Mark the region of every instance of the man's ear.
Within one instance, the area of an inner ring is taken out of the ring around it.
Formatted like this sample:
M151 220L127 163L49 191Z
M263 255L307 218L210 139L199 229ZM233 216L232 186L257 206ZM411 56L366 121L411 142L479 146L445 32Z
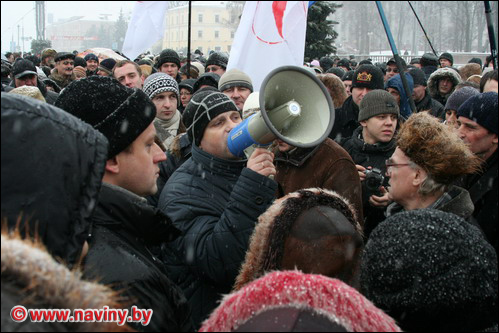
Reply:
M427 172L422 169L418 168L415 170L415 174L412 182L414 186L419 186L425 181L427 177Z
M106 161L105 170L106 171L113 174L118 174L120 169L119 168L119 162L117 156L114 156Z
M498 144L498 135L496 134L494 134L493 141L492 139L493 144Z

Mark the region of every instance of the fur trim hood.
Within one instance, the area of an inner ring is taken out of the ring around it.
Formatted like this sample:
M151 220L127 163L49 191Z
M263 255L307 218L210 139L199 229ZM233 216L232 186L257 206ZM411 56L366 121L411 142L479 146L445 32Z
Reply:
M362 236L362 229L358 221L355 208L344 198L332 191L316 188L311 188L297 191L289 194L275 201L273 205L268 208L266 212L259 217L258 222L252 235L246 257L235 283L234 290L238 290L248 283L262 276L268 271L280 269L284 247L284 243L288 237L293 226L300 214L316 206L328 206L336 209L342 213L354 227L356 232Z
M454 87L449 95L454 91L456 86L462 81L460 75L456 70L449 68L440 68L431 74L428 80L428 88L432 97L434 98L439 95L438 88L438 81L443 78L448 78L453 82Z
M238 292L226 296L220 305L204 323L199 332L209 332L232 331L236 330L251 319L266 311L278 308L296 308L302 311L311 310L327 318L331 323L335 323L350 332L394 332L401 331L393 319L378 308L357 291L341 281L320 275L302 273L295 271L287 271L283 272L272 272L246 286ZM266 326L261 321L257 327Z
M111 309L124 308L118 301L118 293L103 285L94 282L84 281L81 272L77 270L70 271L66 266L55 261L40 241L33 241L29 239L22 239L17 232L9 234L3 229L1 237L2 304L3 310L16 304L5 304L10 302L24 305L28 308L36 308L73 309L102 309L105 305ZM59 323L53 325L62 325L65 330L76 331L133 331L127 326L119 326L115 323L93 322L95 323ZM43 327L41 323L37 323L27 320L23 323L24 329L16 326L17 330L34 330L38 324ZM19 295L19 297L4 297L4 291L11 290L11 295ZM2 317L10 315L2 312ZM2 332L5 327L2 322Z

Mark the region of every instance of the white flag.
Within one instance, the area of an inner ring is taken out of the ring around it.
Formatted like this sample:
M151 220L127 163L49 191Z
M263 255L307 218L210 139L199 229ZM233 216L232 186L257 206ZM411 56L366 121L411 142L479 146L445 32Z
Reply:
M163 37L165 16L168 9L168 1L137 1L134 8L132 17L130 21L124 42L122 51L129 59L133 60L139 55L144 52L156 42Z
M303 66L308 5L309 1L246 1L240 23L236 33L230 54L227 70L236 68L248 74L252 80L254 91L259 91L262 82L266 75L276 68L286 65Z

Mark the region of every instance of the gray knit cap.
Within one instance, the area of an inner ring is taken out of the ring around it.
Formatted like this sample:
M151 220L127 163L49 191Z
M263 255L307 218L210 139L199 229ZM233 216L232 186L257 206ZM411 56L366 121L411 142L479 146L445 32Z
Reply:
M367 93L362 100L360 104L359 111L358 122L363 121L375 116L382 114L394 114L398 116L400 115L399 107L395 99L391 94L384 90L374 90Z
M478 95L481 93L476 89L472 87L464 87L460 89L453 92L448 99L445 105L444 109L445 111L449 110L453 110L457 111L462 104L468 99L473 96Z
M219 82L218 87L221 92L230 88L235 87L243 87L248 88L253 93L253 88L251 78L245 73L237 69L232 69L223 74Z
M164 92L173 92L177 95L177 100L179 100L179 89L178 84L175 79L174 79L169 75L165 73L159 72L148 76L144 82L143 91L148 95L151 100L157 95Z

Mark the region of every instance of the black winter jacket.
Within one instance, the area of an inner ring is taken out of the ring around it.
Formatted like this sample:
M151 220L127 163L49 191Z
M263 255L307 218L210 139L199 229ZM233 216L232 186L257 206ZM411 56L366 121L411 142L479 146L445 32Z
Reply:
M182 236L169 244L166 249L166 261L172 280L181 286L193 310L193 317L196 327L215 309L222 295L230 292L245 256L249 244L249 240L259 216L269 207L275 196L277 186L276 182L245 167L247 161L230 161L217 158L203 151L195 145L192 148L192 157L176 170L167 183L160 197L159 208L170 217L176 227L182 231Z
M383 186L388 186L388 177L385 176L386 170L385 161L392 155L396 147L396 140L394 139L387 143L378 143L374 145L368 144L363 140L362 131L364 127L360 126L354 132L352 137L343 142L343 147L351 156L355 164L360 165L366 168L370 167L379 169L384 178ZM364 222L364 235L367 239L371 232L379 223L385 219L384 213L384 209L375 207L369 204L369 198L370 196L364 180L362 183L362 194Z
M100 282L111 286L129 300L130 306L135 305L140 309L153 309L152 320L148 326L134 325L135 329L142 331L193 331L190 315L190 310L182 291L167 277L164 264L152 254L151 248L160 246L162 242L170 240L178 236L179 231L173 227L168 218L157 209L147 204L146 200L120 187L104 183L101 190L97 206L93 216L93 228L91 237L89 241L89 251L85 259L84 268L85 277L92 279L97 278Z
M355 130L359 125L358 119L359 113L359 109L358 105L354 103L352 96L349 96L345 101L341 108L336 109L336 117L334 125L329 137L333 140L341 144L341 142L347 138L350 138Z
M445 116L444 107L441 103L431 97L428 89L426 89L425 97L415 105L418 112L429 110L430 110L430 114L434 116L435 117L445 120Z

